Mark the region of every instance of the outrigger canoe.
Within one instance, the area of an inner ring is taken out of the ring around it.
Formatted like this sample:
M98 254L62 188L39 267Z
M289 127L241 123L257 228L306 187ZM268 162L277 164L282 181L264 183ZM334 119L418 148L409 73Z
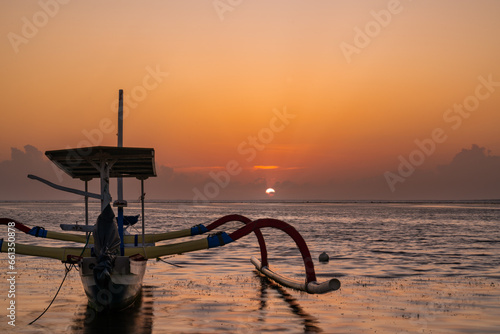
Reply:
M31 228L14 219L0 217L0 224L8 224L34 237L68 241L85 244L81 247L48 247L16 243L16 253L55 259L67 263L78 265L83 287L88 298L89 306L100 312L122 310L134 304L140 294L148 260L165 256L224 246L250 234L255 234L260 247L260 260L252 256L251 261L260 273L282 285L313 294L333 291L340 288L340 282L335 278L321 283L317 282L313 261L306 242L297 230L289 224L280 220L267 218L255 220L239 215L228 215L220 218L207 225L199 224L182 230L153 234L145 234L144 209L144 180L156 176L154 156L154 148L123 147L123 90L119 91L118 147L98 146L48 151L44 153L54 164L70 176L85 182L85 191L64 187L33 175L28 175L29 178L40 181L56 189L84 196L86 225L75 225L61 224L64 230L87 232L83 234L50 231L38 226ZM286 233L294 241L301 253L304 264L306 277L303 282L285 277L271 270L268 261L266 244L261 230L270 228L278 229ZM123 185L122 180L125 176L136 178L141 182L142 234L128 235L124 226L130 225L139 219L124 215L124 209L128 204L123 198ZM193 240L177 242L164 245L156 245L157 242L205 234L229 222L235 221L243 223L242 227L230 233L220 232ZM101 200L101 212L94 226L88 225L88 197ZM118 199L113 202L109 190L109 178L117 178ZM93 179L100 179L100 194L88 193L88 182ZM7 243L0 239L0 252L7 252ZM112 205L118 210L116 217Z

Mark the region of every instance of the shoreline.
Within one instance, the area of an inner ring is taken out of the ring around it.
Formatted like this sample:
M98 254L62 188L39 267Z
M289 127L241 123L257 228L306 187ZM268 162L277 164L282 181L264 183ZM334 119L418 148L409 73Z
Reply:
M268 203L273 204L354 204L500 204L500 199L482 199L460 200L280 200L276 199L246 200L214 200L194 202L191 200L174 200L150 199L147 203L163 203L200 205L205 204L238 204L253 203L264 204ZM62 199L58 200L0 200L0 203L82 203L82 200L69 200ZM140 203L140 200L127 200L128 203ZM89 202L99 203L99 201L91 198L89 198Z

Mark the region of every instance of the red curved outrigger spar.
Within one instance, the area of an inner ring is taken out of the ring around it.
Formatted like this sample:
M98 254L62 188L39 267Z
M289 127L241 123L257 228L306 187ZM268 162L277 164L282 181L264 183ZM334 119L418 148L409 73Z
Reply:
M338 290L341 286L339 279L334 279L321 283L317 282L314 265L309 249L305 241L298 231L291 225L281 220L268 218L260 219L253 221L244 216L238 215L227 215L208 225L206 229L211 230L224 224L231 221L239 221L245 223L245 227L239 229L233 233L229 234L229 238L235 241L253 232L255 233L259 243L261 254L261 261L252 256L251 261L259 272L285 286L310 293L325 293L331 291ZM269 267L266 245L264 238L260 230L263 228L273 228L278 229L284 232L293 239L301 253L304 264L306 275L305 283L301 283L273 272Z

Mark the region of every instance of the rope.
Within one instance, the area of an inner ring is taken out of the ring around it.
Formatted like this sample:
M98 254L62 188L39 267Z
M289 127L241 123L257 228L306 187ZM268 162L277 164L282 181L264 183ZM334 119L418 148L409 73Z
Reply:
M34 320L27 325L31 325L44 315L48 310L52 304L55 300L68 274L74 266L74 264L71 264L69 267L65 266L66 271L63 279L55 295L50 303L46 309Z
M181 268L183 268L183 266L172 263L169 262L164 260L159 257L155 259L158 261L161 261L170 265L175 266Z
M44 315L49 309L55 300L62 287L69 272L74 268L77 270L75 264L74 265L73 263L69 265L69 269L67 264L65 264L65 274L61 283L57 291L52 300L45 310L35 319L27 325L31 325ZM81 252L80 257L83 255L84 251L88 244L90 238L90 234L89 234L85 245Z

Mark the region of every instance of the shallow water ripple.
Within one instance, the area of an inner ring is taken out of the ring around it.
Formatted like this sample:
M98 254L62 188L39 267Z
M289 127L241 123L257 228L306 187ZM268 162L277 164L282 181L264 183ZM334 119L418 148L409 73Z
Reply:
M283 332L290 333L418 333L423 332L496 333L500 325L497 315L500 310L500 208L494 205L478 204L314 203L217 203L185 208L180 215L178 204L166 203L150 203L147 217L149 233L184 228L218 218L228 213L240 213L253 219L267 217L286 220L299 230L309 245L320 281L335 277L341 280L342 288L338 291L323 295L310 295L281 287L257 274L249 260L250 255L260 255L255 236L249 236L236 243L219 248L170 257L165 260L181 267L153 260L149 261L140 301L131 309L119 314L104 316L95 314L87 306L78 273L72 270L52 308L32 326L26 325L39 315L52 299L64 274L64 266L56 261L22 256L17 257L18 271L16 301L18 306L17 325L14 331L4 321L0 322L0 331L18 333L196 333L218 332L241 333ZM83 203L0 203L0 216L15 218L30 226L40 225L57 232L59 223L83 222ZM302 260L292 241L281 232L264 230L272 269L301 280L305 277ZM74 244L33 238L20 232L16 235L19 243L58 246ZM316 258L325 250L330 256L330 263L319 263ZM129 204L131 214L141 211L137 203ZM0 309L6 309L7 296L3 294L0 299ZM235 223L223 229L231 231L242 225ZM6 280L2 278L1 291L7 291ZM0 254L0 262L5 263L5 254ZM91 208L98 209L98 203L92 203Z

